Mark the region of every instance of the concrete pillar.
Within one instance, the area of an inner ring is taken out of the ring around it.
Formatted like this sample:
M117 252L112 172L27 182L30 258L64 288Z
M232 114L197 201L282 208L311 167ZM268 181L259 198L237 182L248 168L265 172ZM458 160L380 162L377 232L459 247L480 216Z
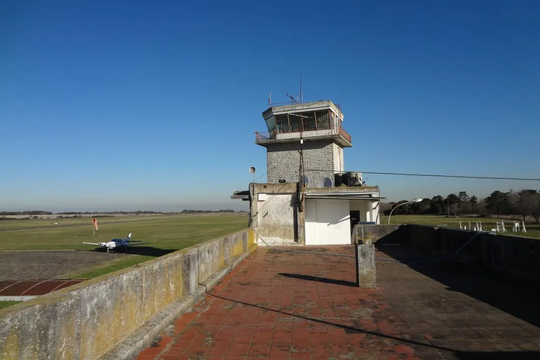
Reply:
M297 192L299 192L295 195L301 195L297 197L296 215L297 219L297 243L305 245L305 213L306 209L305 208L305 194L302 190L302 187L300 183L298 183ZM302 211L299 211L301 206Z
M249 227L256 228L258 227L258 220L257 216L258 210L257 191L256 184L254 183L250 183L249 187L250 195L250 215L248 225Z
M355 244L356 262L356 267L357 283L358 287L363 288L376 288L376 275L375 252L375 246L372 244Z

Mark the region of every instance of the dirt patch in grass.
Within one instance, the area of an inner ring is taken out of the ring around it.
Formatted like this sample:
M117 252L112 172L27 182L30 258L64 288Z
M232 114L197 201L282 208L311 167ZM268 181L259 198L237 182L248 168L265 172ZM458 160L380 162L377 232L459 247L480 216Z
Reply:
M92 251L0 251L0 280L57 279L66 278L71 274L91 268L102 266L120 259L125 258L131 255L120 253L111 253Z

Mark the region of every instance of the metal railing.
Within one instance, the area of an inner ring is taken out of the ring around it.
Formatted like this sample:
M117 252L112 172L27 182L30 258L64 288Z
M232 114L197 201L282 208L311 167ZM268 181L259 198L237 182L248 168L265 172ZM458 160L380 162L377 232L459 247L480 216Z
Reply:
M268 131L262 132L255 132L257 142L262 141L269 141L267 140L275 139L277 134L298 133L302 132L308 135L311 131L326 130L332 130L332 134L338 134L344 137L347 141L352 142L351 136L340 126L335 127L331 126L325 127L327 126L313 128L304 126L304 130L300 128L291 126L282 127L278 126L275 131L269 132Z
M270 132L258 132L256 131L255 133L256 137L256 141L266 141L270 139Z
M351 136L340 126L339 129L339 134L343 136L347 141L352 142Z

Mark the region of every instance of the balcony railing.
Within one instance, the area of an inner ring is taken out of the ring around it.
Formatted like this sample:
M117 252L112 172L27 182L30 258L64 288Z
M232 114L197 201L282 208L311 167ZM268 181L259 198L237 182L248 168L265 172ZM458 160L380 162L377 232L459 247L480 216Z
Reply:
M339 134L343 136L345 139L351 143L352 141L351 137L340 125L339 130Z
M256 136L256 142L262 141L266 141L270 139L270 135L271 136L269 132L257 132L257 131L255 132Z
M290 127L285 128L279 127L271 132L255 132L256 138L256 142L264 142L270 140L276 139L276 134L284 134L301 133L307 136L313 135L317 136L316 131L323 130L332 130L330 134L335 135L339 134L344 138L350 143L352 142L351 136L340 126L335 127L331 126L326 127L312 128L308 129L304 128L303 130ZM328 135L328 133L325 134Z

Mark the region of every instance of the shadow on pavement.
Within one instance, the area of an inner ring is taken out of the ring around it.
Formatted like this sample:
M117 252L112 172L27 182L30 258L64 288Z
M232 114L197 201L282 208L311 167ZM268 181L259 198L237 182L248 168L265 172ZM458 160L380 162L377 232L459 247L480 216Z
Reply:
M415 350L421 359L424 355L428 356L433 355L433 351L438 351L443 354L454 358L461 359L515 359L519 360L540 359L540 352L531 351L515 352L507 352L501 351L489 352L461 351L448 348L447 347L434 345L427 342L422 342L391 335L387 335L379 331L372 331L335 323L324 320L278 310L263 306L232 299L207 292L207 295L223 300L276 313L331 326L344 329L348 333L362 333L395 341L409 346Z
M508 352L461 352L457 351L453 354L456 358L465 360L474 359L498 360L500 359L525 360L540 359L540 352L529 351L517 352L512 351Z
M430 278L447 286L448 291L460 292L492 306L537 327L540 327L540 312L537 307L540 302L540 291L536 288L525 285L519 282L510 282L507 278L501 277L478 268L469 266L466 262L444 261L421 263L413 263L417 259L428 259L429 255L424 254L407 245L395 246L386 246L377 242L376 246L379 251L403 263L412 269Z
M291 278L310 281L316 281L318 282L332 284L346 286L357 287L357 284L354 282L342 280L339 280L324 278L313 276L299 274L283 273L279 273L279 275L286 277Z

